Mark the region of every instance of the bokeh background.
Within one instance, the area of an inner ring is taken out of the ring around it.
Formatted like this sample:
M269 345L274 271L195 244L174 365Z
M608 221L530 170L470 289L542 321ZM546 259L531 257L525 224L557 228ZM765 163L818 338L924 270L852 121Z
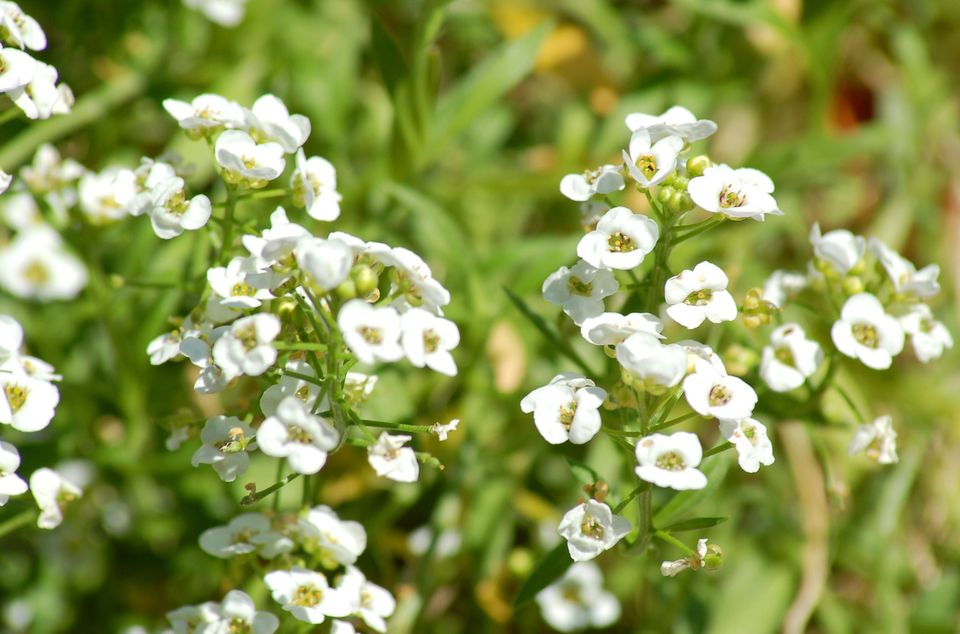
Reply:
M565 457L602 467L613 449L600 437L586 449L548 447L518 408L520 396L570 365L507 300L506 286L552 323L558 313L538 297L541 281L572 259L581 229L578 207L558 195L560 177L616 158L628 139L622 116L633 111L657 113L676 103L717 121L721 130L703 146L714 159L764 169L774 180L784 217L726 227L675 254L682 265L708 257L726 269L740 294L778 267L801 269L809 256L807 232L812 221L880 237L919 264L940 263L944 290L934 311L955 333L960 231L960 115L956 77L960 76L960 3L937 0L559 0L552 2L456 0L251 0L245 21L234 30L217 27L173 0L24 0L21 6L44 26L51 44L44 57L79 96L74 115L34 125L6 124L0 166L13 171L45 140L93 169L174 150L195 166L191 181L201 188L211 181L209 151L179 134L160 100L214 91L246 104L271 91L314 122L306 150L336 164L344 212L336 228L417 250L454 293L448 314L463 331L457 379L388 367L369 407L372 417L421 423L463 419L448 443L421 442L445 464L443 472L427 468L419 485L389 486L374 476L359 452L342 451L324 469L323 497L344 517L364 520L371 539L361 567L400 600L393 632L547 632L535 604L513 608L515 592L546 549L559 517L581 493ZM194 396L187 366L150 367L144 349L197 294L190 283L176 290L113 287L109 275L158 280L203 275L189 236L161 245L145 222L130 221L70 240L99 271L84 297L70 304L30 305L2 297L0 307L23 321L32 350L66 375L58 417L46 432L16 441L25 457L24 471L79 457L92 478L84 500L54 533L18 530L0 540L0 608L4 632L111 632L136 624L158 630L168 609L212 599L239 585L270 606L259 580L198 550L198 533L235 515L243 491L189 465L192 442L172 453L163 448L169 422L256 408L254 386L219 400ZM678 556L665 547L646 557L608 554L601 559L608 586L624 604L624 618L610 631L763 634L809 614L809 632L956 632L960 607L960 367L956 350L927 367L904 355L891 371L845 370L840 378L862 410L893 415L900 434L901 462L887 469L844 455L851 428L770 421L777 462L753 477L732 467L697 512L731 518L708 533L726 552L722 570L663 580L658 560ZM407 535L423 526L445 536L428 549ZM852 424L852 414L840 401L828 404L827 419ZM256 463L243 481L272 482ZM0 521L28 503L26 498L0 510ZM292 485L283 498L295 506L300 494Z

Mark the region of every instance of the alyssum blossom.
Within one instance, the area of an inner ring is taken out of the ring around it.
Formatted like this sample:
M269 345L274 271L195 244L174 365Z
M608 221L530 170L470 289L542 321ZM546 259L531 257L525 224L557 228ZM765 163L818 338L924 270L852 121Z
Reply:
M640 479L658 486L680 490L703 489L707 483L707 477L697 468L702 460L702 447L698 438L695 434L687 432L677 432L670 435L656 433L642 438L638 442L635 449L638 465L634 471Z
M616 597L602 588L602 576L599 568L592 562L577 562L570 566L561 578L538 593L536 599L545 620L552 628L562 632L571 632L588 628L605 628L615 623L620 616L621 608Z
M280 604L284 610L291 613L298 620L313 624L320 624L328 617L345 617L352 613L353 609L346 593L331 587L323 574L302 568L296 567L289 570L277 570L267 573L264 577L264 581L276 602Z
M740 219L751 218L762 222L766 215L782 215L773 196L773 182L764 174L756 170L748 169L733 169L726 165L711 165L704 171L703 175L692 178L687 186L687 190L693 202L706 211L720 214L731 219Z
M250 460L247 452L255 450L257 446L254 440L256 434L250 426L236 417L218 415L207 420L201 432L201 445L192 456L191 462L194 467L204 464L210 464L224 482L231 482L248 469Z
M661 182L675 170L679 153L683 147L684 143L681 137L670 135L655 141L646 128L640 128L634 132L630 140L628 149L623 151L623 159L630 175L642 188L648 188Z
M83 495L80 488L65 478L55 470L45 467L37 470L32 473L29 480L29 488L40 511L37 521L37 527L44 529L52 529L58 527L63 520L63 512L69 504Z
M588 201L596 194L605 195L624 188L624 181L619 168L613 165L606 164L594 170L587 171L581 174L569 174L562 179L560 185L560 192L565 196L573 201L582 202Z
M819 343L807 338L803 329L797 323L788 323L777 328L770 334L770 345L763 348L760 370L760 376L773 391L785 392L799 387L815 373L824 356Z
M416 454L412 448L404 446L412 437L407 435L382 432L375 443L368 448L368 461L377 475L400 482L416 482L419 476L419 465Z
M594 558L604 551L610 549L631 530L630 523L624 518L614 514L608 505L593 499L589 499L566 513L559 524L558 531L567 542L569 554L574 561L586 561Z
M564 312L579 326L587 319L598 316L604 312L603 299L617 292L619 285L610 270L595 267L582 260L570 268L562 267L547 277L542 286L542 294L547 301L562 307Z
M756 473L761 465L768 466L774 462L772 446L765 426L753 418L745 418L738 420L719 420L719 428L724 438L733 444L737 452L739 465L745 472Z
M597 228L583 237L578 244L577 251L578 256L597 269L632 269L637 267L656 245L659 233L658 225L652 220L625 207L615 207L606 212L597 224Z
M669 136L677 136L688 142L692 142L706 138L715 133L717 129L716 123L707 119L699 119L689 110L681 106L673 106L659 116L642 113L631 113L626 116L625 123L631 131L646 129L653 140L657 140Z
M886 313L884 307L876 297L867 293L860 293L849 298L843 306L839 320L834 323L831 329L831 337L838 350L846 356L858 359L868 367L875 369L887 369L892 363L892 358L901 352L904 344L904 331L897 319Z
M758 399L755 391L740 378L724 374L708 362L698 359L695 363L695 371L684 379L683 384L684 393L688 403L693 410L703 416L721 419L741 419L751 416Z
M624 380L640 390L656 394L660 394L680 383L686 374L689 363L687 350L678 344L664 344L655 336L645 332L640 332L632 335L617 345L615 349L616 357L625 372Z
M529 394L521 403L522 411L533 411L536 428L546 441L551 444L558 444L569 441L575 444L584 444L593 438L600 430L601 420L599 409L606 397L606 391L593 385L592 380L579 384L568 381L558 381L542 387Z
M859 426L849 446L848 453L853 455L862 451L870 459L880 464L890 464L898 462L896 443L897 435L892 425L892 418L888 416L882 416L869 423Z
M911 305L906 314L899 317L899 322L906 334L910 335L911 343L916 356L923 364L938 358L943 354L944 350L952 348L954 344L952 336L942 322L935 320L928 305L924 304Z
M257 431L257 440L260 449L264 454L279 458L286 458L292 471L303 474L315 474L325 465L328 452L333 450L339 445L340 435L329 421L319 416L310 413L303 401L295 396L287 396L279 404L274 415L267 418Z
M666 314L676 322L687 328L692 329L701 325L705 319L715 323L735 320L737 315L737 304L727 289L728 279L722 269L709 262L701 262L692 270L685 270L666 281L664 291L667 304Z

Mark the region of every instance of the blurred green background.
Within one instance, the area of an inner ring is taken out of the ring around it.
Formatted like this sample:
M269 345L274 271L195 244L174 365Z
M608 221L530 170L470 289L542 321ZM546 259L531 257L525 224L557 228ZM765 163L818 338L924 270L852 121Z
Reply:
M161 99L216 92L246 104L271 91L314 123L306 153L327 157L337 168L344 213L334 227L421 252L454 295L448 313L463 331L457 379L388 366L369 408L372 417L428 424L458 416L464 422L449 442L419 441L447 466L442 472L426 467L418 485L390 486L374 477L360 451L339 452L324 470L323 496L343 517L364 520L371 542L360 564L370 578L394 591L399 601L395 632L548 632L533 604L513 610L513 596L581 491L564 457L609 468L612 444L600 436L586 448L549 448L517 405L520 397L569 365L507 301L506 285L553 323L557 312L538 297L547 274L574 260L580 211L557 191L561 176L616 159L629 138L622 117L632 111L658 113L677 103L720 124L704 148L716 160L763 169L774 179L784 217L729 226L677 252L674 263L687 266L708 257L726 270L740 295L777 267L801 269L809 256L806 234L812 221L880 237L919 264L940 263L944 290L934 310L955 334L960 228L960 125L956 77L960 76L960 3L932 0L607 1L251 0L245 21L234 30L219 28L173 0L23 1L21 6L44 26L51 45L39 58L57 67L79 97L74 115L33 125L6 124L0 167L15 170L46 140L94 170L173 150L195 165L193 185L207 188L213 169L206 146L186 140L160 106ZM164 447L165 423L256 408L253 382L219 400L194 396L187 365L148 366L145 345L197 299L192 290L114 289L106 276L175 281L196 246L189 235L164 244L135 219L71 240L85 258L103 268L81 300L70 304L28 305L3 297L0 308L23 320L31 349L66 375L58 417L44 434L13 439L24 455L24 473L74 457L89 460L96 472L85 497L57 532L17 531L0 541L0 606L7 621L27 604L35 614L28 632L106 632L137 624L160 630L165 611L245 587L265 610L278 611L255 576L198 550L197 535L237 514L244 481L268 484L274 475L257 465L233 488L188 463L195 441L170 454ZM625 615L613 632L771 633L809 613L811 632L956 632L960 607L960 367L956 350L927 367L904 355L890 372L848 369L840 377L863 410L892 414L900 434L901 463L884 469L844 454L851 432L769 420L777 462L752 477L733 467L696 513L732 518L706 534L726 552L722 570L662 579L658 561L679 555L665 547L646 558L610 553L600 559L608 587L620 597ZM460 533L459 550L414 555L405 536L424 524ZM838 400L827 418L853 423L852 414ZM0 521L32 502L22 498L0 511ZM604 358L597 350L583 350L596 368ZM294 507L300 493L292 486L283 499ZM555 321L564 333L579 338L568 321Z

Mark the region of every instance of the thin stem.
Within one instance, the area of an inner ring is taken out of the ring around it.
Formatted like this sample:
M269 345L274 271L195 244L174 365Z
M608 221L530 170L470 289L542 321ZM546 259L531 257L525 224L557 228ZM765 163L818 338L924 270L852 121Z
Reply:
M671 247L679 244L691 238L706 232L723 223L725 219L721 216L714 216L714 217L693 225L686 225L694 228L684 231L678 231L671 243Z
M735 446L731 443L726 441L703 452L703 457L704 459L708 457L722 452L730 449Z
M37 515L37 510L30 508L0 524L0 538L29 523L35 519Z
M690 413L682 415L666 421L657 425L652 426L649 430L652 433L672 426L683 422L692 418L700 416L697 412L690 412Z
M291 473L283 479L265 489L254 492L241 499L240 504L243 506L253 504L263 499L291 482L301 475L298 473Z
M289 370L282 370L284 376L288 376L302 380L315 385L322 386L324 385L324 381L314 376L309 375Z
M696 555L696 552L691 548L665 531L661 530L654 531L654 536L659 539L676 547L682 551L690 555Z
M19 108L12 108L8 110L0 113L0 126L12 120L17 118L21 111Z
M646 490L649 490L651 487L650 483L644 482L629 493L627 497L622 500L613 510L614 513L618 513L627 507L629 503L641 493Z
M354 419L364 426L378 428L395 429L399 431L405 431L418 433L431 432L432 425L415 425L363 419Z
M856 405L850 395L841 386L834 384L832 387L843 399L857 417L861 423L866 424L867 420Z
M285 459L278 459L276 479L278 482L282 481L285 462ZM274 497L273 504L273 510L275 513L279 511L281 496L279 490Z
M327 351L327 345L323 343L309 342L288 342L276 341L272 343L276 349L282 351Z
M285 189L268 189L266 190L259 190L243 193L237 198L245 200L265 199L283 197L289 195L289 190Z

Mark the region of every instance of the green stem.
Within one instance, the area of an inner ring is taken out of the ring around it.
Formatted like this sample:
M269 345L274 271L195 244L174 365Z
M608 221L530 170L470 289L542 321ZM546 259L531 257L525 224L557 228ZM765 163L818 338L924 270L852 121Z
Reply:
M31 508L25 510L6 521L0 524L0 537L2 537L33 521L37 516L37 511Z
M627 497L622 500L613 510L614 513L618 513L625 509L631 501L644 491L649 490L651 487L650 483L644 482L629 493Z
M276 349L282 351L327 351L327 345L322 343L312 342L279 342L275 341L273 344Z
M726 441L703 452L703 457L704 459L710 456L715 455L722 452L730 449L735 446L731 443Z
M690 555L697 555L694 550L665 531L661 530L656 530L653 535L659 539L676 547L682 551Z
M240 504L243 506L253 504L261 500L285 486L300 476L300 473L291 473L283 479L265 489L250 494L241 499Z
M690 413L679 416L659 424L652 426L649 430L650 433L662 430L683 422L692 418L700 416L697 412L690 412Z
M279 482L283 480L283 474L285 463L285 459L278 459L276 479ZM281 499L281 496L279 490L274 497L273 504L273 509L274 513L278 513Z
M692 228L685 230L678 230L671 242L671 247L679 244L691 238L706 232L723 223L725 219L723 216L716 215L704 221L686 226Z
M418 433L430 432L432 427L431 425L413 425L400 423L396 423L363 419L357 419L363 426L378 428L395 429L399 431L404 431Z
M856 405L851 397L841 386L835 384L831 387L839 394L854 413L862 424L866 424L867 420Z
M1 113L0 114L0 126L8 122L17 118L21 114L21 110L15 107Z
M324 381L314 376L309 375L289 370L283 369L283 375L288 376L302 380L315 385L322 386L324 385Z
M235 222L234 217L237 199L237 195L233 186L226 184L226 190L227 194L225 214L224 220L222 224L222 241L217 260L222 264L226 264L228 259L233 237L233 231Z

